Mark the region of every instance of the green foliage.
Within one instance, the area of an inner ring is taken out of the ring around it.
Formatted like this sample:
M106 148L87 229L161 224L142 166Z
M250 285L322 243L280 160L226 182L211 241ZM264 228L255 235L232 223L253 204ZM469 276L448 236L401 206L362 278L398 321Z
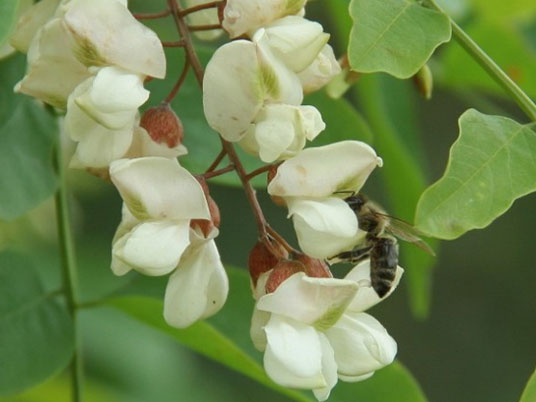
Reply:
M2 79L0 86L0 189L0 218L8 220L17 218L40 203L53 194L57 184L57 180L52 165L52 153L58 130L56 120L44 109L28 98L13 94L12 89L22 71L22 57L12 57L0 64L0 75Z
M532 375L528 381L526 386L521 397L520 402L532 402L536 401L536 370Z
M66 366L73 352L73 339L72 322L64 306L55 301L53 294L46 294L35 269L26 259L16 253L4 252L0 256L0 334L0 395L7 395L21 391L42 381L58 372Z
M432 236L444 239L454 239L473 229L486 227L509 208L516 199L536 190L536 133L528 126L523 126L508 118L497 116L488 116L471 109L464 113L459 120L460 132L458 139L451 148L448 166L443 177L426 190L419 201L416 218L418 228Z
M386 72L399 78L408 78L417 73L430 57L435 49L442 43L449 41L451 36L450 20L444 14L421 6L418 2L411 0L352 0L350 4L350 13L354 22L349 41L348 54L350 65L355 71L367 73L374 72Z
M487 19L502 20L517 18L527 19L536 15L536 7L533 0L511 0L507 1L501 0L471 0L475 8L479 15Z
M536 77L534 73L536 69L536 50L530 48L520 32L516 27L494 22L480 22L467 27L467 32L504 70L507 74L531 96L536 96ZM461 46L453 44L446 49L442 57L443 67L443 73L439 77L442 83L454 89L467 89L467 87L475 88L498 94L505 95L504 91L467 53Z
M19 6L19 0L2 0L0 3L0 49L7 41L15 23L16 23L18 6Z
M222 311L205 322L198 323L187 329L179 330L169 327L162 318L162 302L145 296L124 296L110 300L108 304L124 312L146 324L165 333L182 344L201 354L245 375L297 401L313 401L312 395L286 389L274 384L265 374L261 360L262 354L254 349L249 336L249 322L253 309L253 304L248 275L244 270L229 267L228 272L232 291ZM329 400L344 402L351 402L355 400L378 401L388 401L392 400L417 402L426 401L419 386L408 371L399 363L395 363L375 374L372 380L351 384L341 382L336 386L333 397ZM139 277L134 285L129 285L121 290L121 294L155 294L155 280Z

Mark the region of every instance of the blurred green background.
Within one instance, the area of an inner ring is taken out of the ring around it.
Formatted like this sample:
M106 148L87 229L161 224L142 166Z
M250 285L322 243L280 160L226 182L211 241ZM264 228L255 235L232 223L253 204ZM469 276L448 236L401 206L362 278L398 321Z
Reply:
M431 402L465 401L478 402L517 401L536 363L536 303L534 297L536 278L536 255L533 246L536 217L536 198L534 194L517 201L509 211L485 230L471 232L456 241L441 243L432 278L431 303L427 319L417 319L410 309L407 280L387 301L371 310L398 342L400 359L416 377ZM80 319L84 361L87 377L85 388L87 401L286 401L285 397L182 347L170 338L131 319L116 310L97 307L82 311ZM389 104L390 116L383 116L396 128L429 184L440 177L446 165L449 147L457 137L457 118L468 107L477 107L481 112L505 114L522 122L526 119L460 50L456 43L444 46L430 63L436 78L436 90L431 101L422 100L409 82L402 83L383 76L379 78L381 91ZM114 278L109 268L111 238L120 219L120 199L112 186L82 172L71 171L69 179L74 193L73 204L82 301L92 301L106 295L128 282L133 274L124 278ZM476 0L472 2L444 0L449 10L505 68L513 74L530 95L536 95L536 5L521 0L506 2ZM26 218L0 226L0 241L31 255L48 289L56 289L60 281L54 231L53 205L49 202ZM211 186L212 196L220 206L222 217L221 233L217 241L224 263L245 268L248 253L257 238L247 202L239 188ZM61 375L21 395L2 400L28 402L69 401L69 377ZM261 190L259 195L269 221L287 238L296 244L290 223L285 218L286 211L276 207ZM365 191L391 210L398 208L389 197L385 177L379 171L370 178ZM313 2L308 15L324 23L326 31L337 32L339 22L323 10L322 2ZM149 5L132 1L141 10L159 9L160 5ZM194 141L194 130L186 126L186 141ZM360 110L365 106L349 94L347 98ZM154 280L154 287L163 294L163 281ZM398 184L403 192L405 182L401 179ZM404 266L410 273L412 266Z

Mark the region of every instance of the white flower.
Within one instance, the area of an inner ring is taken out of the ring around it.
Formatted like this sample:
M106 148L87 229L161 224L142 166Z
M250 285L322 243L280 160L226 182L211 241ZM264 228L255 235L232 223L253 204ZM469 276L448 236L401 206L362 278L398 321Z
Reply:
M202 188L198 181L175 160L156 157L145 157L131 160L120 160L113 163L110 168L111 179L119 191L124 201L122 220L113 239L112 256L112 271L117 275L123 275L133 269L147 275L158 276L171 273L166 290L164 309L164 317L170 325L181 328L187 327L196 321L214 314L224 305L228 292L228 280L214 241L219 231L215 228L206 237L197 225L191 225L193 219L210 219L209 208Z
M142 87L144 77L116 67L105 67L98 70L95 76L89 78L80 84L69 97L65 125L66 131L72 139L79 143L72 163L72 167L83 167L100 168L108 166L112 161L124 157L131 146L135 129L138 123L138 107L148 99L150 93Z
M341 72L341 68L339 63L336 59L333 50L330 45L326 44L315 60L304 70L299 73L298 76L302 84L304 92L307 94L319 90Z
M358 192L376 166L381 166L382 162L371 147L360 141L341 141L327 146L305 149L296 156L286 161L278 167L277 173L268 186L269 195L284 198L289 209L289 217L292 217L300 246L306 254L316 258L328 258L351 248L360 241L363 234L360 232L356 215L342 198L346 197L352 192Z
M259 37L256 33L253 37L253 41L262 42L269 46L275 56L294 72L298 73L304 70L311 65L328 42L330 35L323 32L323 28L321 24L296 16L288 16L275 21L264 28L265 34Z
M116 66L140 75L147 75L161 78L165 76L165 57L161 43L156 34L135 19L126 7L126 2L119 0L74 0L63 2L55 9L53 17L47 21L56 3L48 0L35 4L29 19L19 27L14 39L16 46L22 50L28 47L28 66L27 75L16 85L16 90L39 99L56 107L64 109L69 95L80 83L92 75L87 67L96 66ZM46 23L34 34L37 28L45 21Z
M42 21L32 21L34 16L30 16L34 8L33 4L33 0L20 0L14 4L17 4L16 16L17 24L9 27L7 38L0 42L0 59L8 56L17 50L25 53L28 49L29 43L35 34L37 29L49 18L41 19L40 15L36 15L34 19ZM20 49L18 45L19 43L23 45L24 49ZM50 3L50 0L47 0L42 3ZM53 0L54 3L60 0ZM28 25L32 25L31 29ZM32 27L36 25L36 29ZM46 8L47 4L43 7Z
M296 388L312 389L318 400L325 401L339 378L344 381L359 381L368 378L377 370L393 362L397 349L396 343L378 321L362 311L381 301L370 286L370 264L368 260L355 267L344 279L324 278L311 278L302 273L295 274L282 283L273 293L262 295L263 280L259 280L256 293L260 296L256 304L252 319L251 334L255 346L264 353L264 366L270 378L280 385ZM393 288L397 286L403 271L399 266Z
M227 0L223 13L224 18L222 23L223 27L229 34L233 38L246 34L250 34L259 28L268 25L269 23L287 15L299 14L303 12L303 8L307 0Z

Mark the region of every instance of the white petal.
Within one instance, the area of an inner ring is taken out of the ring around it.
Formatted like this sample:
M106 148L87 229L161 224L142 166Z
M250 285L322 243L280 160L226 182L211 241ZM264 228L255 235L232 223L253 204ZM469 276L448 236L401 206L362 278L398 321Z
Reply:
M126 159L113 162L110 167L111 178L131 212L135 216L139 219L210 219L210 214L207 202L199 182L185 169L180 166L178 161L160 157L145 157L130 160Z
M338 377L341 381L348 382L358 382L371 378L374 374L374 372L372 372L367 374L358 376L347 376L339 374Z
M19 19L16 27L9 41L12 46L19 51L25 53L28 51L31 42L40 28L52 18L60 0L43 0L34 4L23 12ZM28 3L33 3L27 0L19 5L19 8L23 8Z
M305 149L295 157L284 162L278 169L278 173L270 183L267 191L272 195L287 197L327 197L340 190L358 191L376 166L381 166L381 160L370 146L360 141L341 141L325 146Z
M227 297L228 291L228 280L215 243L211 240L198 247L191 247L184 255L175 271L170 277L166 289L164 305L164 318L169 325L179 328L185 328L202 319L212 315L221 309Z
M286 15L296 14L301 12L307 0L287 1L289 0L265 0L261 1L241 0L227 0L224 12L224 18L222 25L232 38L248 33L268 24L273 21Z
M261 310L260 310L255 307L252 316L250 330L250 334L252 342L256 349L260 351L264 351L266 347L267 343L267 339L266 334L264 329L268 322L272 314Z
M155 276L166 275L175 269L183 253L190 243L189 238L189 221L170 222L164 221L156 221L142 223L138 225L114 244L112 251L115 257L136 270L146 275Z
M266 30L266 36L270 47L276 56L295 72L300 72L307 68L314 61L329 39L329 34L324 33L322 25L316 22L310 21L297 16L288 16L277 20L265 28Z
M338 379L337 372L337 365L335 359L334 352L326 336L322 333L319 333L322 350L322 372L327 384L327 386L321 388L313 389L313 392L318 401L326 401L329 397L331 390L336 384Z
M397 351L397 347L396 343L381 324L373 317L365 313L347 313L332 327L327 330L326 334L334 350L339 374L349 377L363 376L375 371L389 364L394 360Z
M91 75L86 67L77 60L73 52L74 42L72 38L65 29L60 19L56 18L48 22L37 34L33 40L28 53L28 69L26 75L15 87L16 91L39 99L51 105L61 109L65 108L67 99L76 86Z
M114 235L112 242L112 249L122 249L128 237L124 236L131 231L136 226L140 223L129 211L125 204L123 202L122 209L122 219ZM124 275L130 271L132 267L116 257L115 253L112 252L111 268L113 273L118 276Z
M256 141L259 147L259 156L261 160L267 163L271 163L279 158L293 142L296 135L295 124L295 117L296 113L293 109L290 116L272 116L268 114L265 119L257 123L255 129L255 135ZM276 105L282 107L288 105Z
M260 69L255 45L249 41L239 40L224 45L217 49L207 66L204 76L203 87L203 100L205 116L210 126L228 141L237 141L241 139L262 106L264 99L264 90L260 76Z
M179 156L186 155L188 152L185 146L181 144L171 148L165 143L158 143L153 140L144 128L137 126L134 130L134 136L133 141L125 157L130 158L137 158L147 156L159 156L173 159Z
M326 45L311 65L301 72L298 75L303 87L305 93L310 93L319 90L330 81L334 77L342 71L339 63L335 58L333 50L330 45Z
M322 200L308 199L286 199L289 210L289 216L292 216L294 226L301 249L307 254L315 258L330 258L345 250L352 249L357 239L360 235L358 229L358 223L356 215L351 209L346 202L338 198L331 197Z
M328 278L311 278L302 273L297 273L285 280L274 292L261 297L257 303L257 309L278 314L309 325L313 325L322 330L334 324L354 297L358 287L355 282L340 279Z
M165 78L166 62L161 41L155 33L144 25L136 20L125 6L119 2L106 0L71 0L69 8L64 17L66 25L77 39L78 47L77 52L80 59L87 65L115 65L137 73L160 78Z
M348 308L349 311L358 312L362 312L370 308L386 298L395 290L399 283L404 270L398 266L392 286L388 293L382 298L379 297L372 287L370 281L370 260L365 260L354 267L345 277L345 279L354 281L360 284L358 292Z
M319 337L319 333L311 326L289 320L273 314L265 328L267 339L267 345L264 357L264 366L268 375L274 382L286 387L310 389L323 387L327 385L322 372L322 348Z
M311 141L315 139L326 127L326 125L323 120L321 114L316 107L312 106L304 105L298 107L300 111L300 116L304 134L307 139Z

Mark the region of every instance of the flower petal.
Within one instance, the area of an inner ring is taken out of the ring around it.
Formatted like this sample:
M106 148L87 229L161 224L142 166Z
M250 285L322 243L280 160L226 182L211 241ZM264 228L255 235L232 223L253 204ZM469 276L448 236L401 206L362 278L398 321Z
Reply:
M138 158L148 156L158 156L173 159L179 156L186 155L188 152L185 146L181 144L171 148L165 142L161 143L155 142L144 128L137 126L134 130L134 137L132 143L125 158Z
M11 36L9 42L14 48L23 53L29 52L28 51L30 44L40 28L48 22L53 16L61 0L43 0L32 5L27 9L23 13L18 20L15 30ZM25 3L33 3L30 1L26 0Z
M139 224L115 243L112 251L114 256L126 264L130 265L134 269L146 275L155 276L159 276L167 274L174 270L178 263L183 253L190 243L189 236L189 221L176 222L158 221L152 221Z
M301 82L305 93L309 93L314 92L320 89L330 81L334 77L342 71L339 63L335 58L333 50L331 46L326 44L313 63L304 70L300 72L298 76Z
M176 270L170 277L166 289L164 305L164 318L169 325L179 328L185 328L202 319L212 315L221 309L227 297L228 291L228 280L217 249L213 239L199 246L190 248L183 256Z
M396 343L381 324L373 317L365 313L345 313L337 323L325 332L334 350L339 374L348 377L355 377L369 374L389 364L394 360L397 351L397 347Z
M319 333L322 350L322 373L326 381L327 386L321 388L313 389L313 393L319 402L325 401L329 398L331 390L336 384L338 379L337 372L337 365L335 359L333 348L331 346L327 337L323 333Z
M277 174L268 186L268 191L271 195L287 197L327 197L340 190L358 191L376 166L381 166L381 160L370 146L360 141L341 141L325 146L305 149L295 157L288 160L279 166Z
M362 312L370 308L386 298L395 290L399 283L404 270L398 266L392 286L388 293L382 298L380 298L372 287L370 281L370 260L365 260L354 267L345 277L345 279L357 282L360 286L355 297L349 305L348 310L354 312Z
M290 320L277 315L273 314L265 328L267 339L267 344L264 356L264 367L269 377L275 382L286 387L310 389L324 387L327 383L322 373L322 348L319 337L319 333L311 326Z
M110 167L111 180L115 184L131 213L139 219L163 219L170 220L193 219L210 219L210 214L207 202L199 182L185 169L180 166L178 161L161 157L144 157L135 159L124 159L113 162Z
M322 330L334 324L354 297L358 287L355 282L341 279L327 278L311 278L300 272L288 278L272 293L262 296L257 303L257 309L280 315L309 325L313 325Z
M331 197L321 200L287 198L289 213L292 217L300 248L308 255L315 258L329 258L353 247L361 235L358 230L358 223L356 215L351 209L346 202L338 198Z
M112 249L117 248L115 249L123 248L128 237L126 235L136 226L140 223L130 212L123 202L122 209L122 219L114 235L112 242ZM132 267L116 257L115 253L112 252L111 268L113 273L118 276L124 275L130 271Z
M251 321L250 331L250 335L252 342L256 349L260 351L264 351L266 347L267 343L267 339L266 334L264 329L271 317L271 313L260 310L255 307L253 313Z
M79 59L87 65L114 65L141 74L161 78L165 78L166 61L161 41L155 33L144 25L136 20L126 7L121 2L105 0L71 0L69 7L64 17L66 25L75 37L78 45L77 52Z

